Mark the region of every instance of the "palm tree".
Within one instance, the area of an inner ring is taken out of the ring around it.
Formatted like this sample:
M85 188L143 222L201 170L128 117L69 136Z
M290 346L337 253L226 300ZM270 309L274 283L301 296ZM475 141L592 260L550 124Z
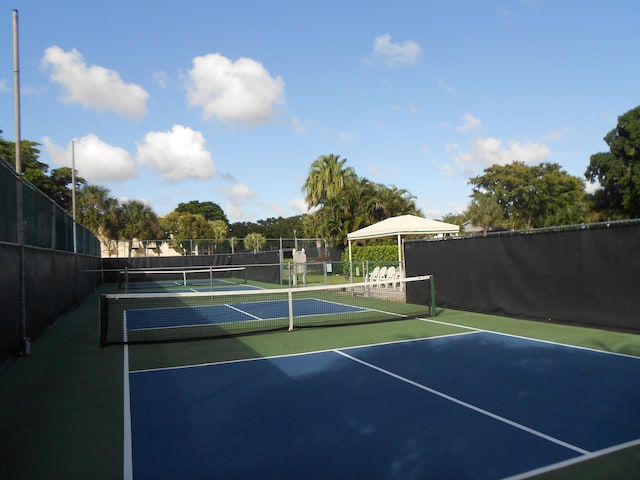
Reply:
M254 254L257 254L260 250L266 243L266 238L260 233L249 233L244 240L244 244L245 248L253 250Z
M111 241L118 239L118 215L119 207L117 199L111 197L109 189L96 185L85 185L79 192L77 200L77 218L78 222L92 231L107 247Z
M312 163L309 175L303 187L303 191L306 191L306 200L308 208L323 205L342 194L346 183L351 179L355 177L355 171L350 167L344 167L347 159L340 159L339 155L330 154L321 156Z
M122 204L119 213L120 222L119 235L120 238L128 241L128 255L130 258L134 239L143 239L152 240L159 239L162 233L157 216L151 207L141 201L135 200L131 200Z

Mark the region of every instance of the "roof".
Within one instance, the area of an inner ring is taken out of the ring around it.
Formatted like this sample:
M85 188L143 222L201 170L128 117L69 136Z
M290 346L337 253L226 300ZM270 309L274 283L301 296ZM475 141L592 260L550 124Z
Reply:
M456 225L429 219L412 215L400 215L402 216L392 217L372 225L350 233L347 236L348 240L366 239L400 235L441 234L446 234L459 233L460 227Z

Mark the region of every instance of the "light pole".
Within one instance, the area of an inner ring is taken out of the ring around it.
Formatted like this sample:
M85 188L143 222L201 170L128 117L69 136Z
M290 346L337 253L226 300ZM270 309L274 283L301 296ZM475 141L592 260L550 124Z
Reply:
M76 191L75 168L75 140L72 140L71 150L72 164L72 208L73 230L73 249L74 253L77 253L77 242L76 219Z

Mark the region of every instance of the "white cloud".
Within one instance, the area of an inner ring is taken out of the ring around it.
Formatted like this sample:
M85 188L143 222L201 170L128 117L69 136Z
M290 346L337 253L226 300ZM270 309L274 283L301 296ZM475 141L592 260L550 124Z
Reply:
M382 170L374 166L369 166L369 170L371 174L374 178L386 178L391 177L397 174L399 170L397 167L391 167L386 170Z
M461 175L466 176L472 176L492 165L505 165L517 161L529 164L539 163L551 154L549 148L542 144L529 142L523 143L511 140L506 147L501 140L491 137L476 139L469 152L462 152L457 144L446 144L446 150L452 154L452 161L439 167L449 176Z
M468 113L463 116L464 123L456 129L461 132L467 132L475 129L481 126L483 122Z
M566 129L551 131L550 131L544 136L545 140L550 141L556 141L561 139L571 134L571 129Z
M381 61L387 66L392 67L404 65L410 65L415 63L422 52L421 46L416 42L409 40L402 44L392 43L390 34L385 34L375 38L372 59Z
M162 88L166 88L168 81L168 76L165 70L160 70L156 72L155 72L153 76L154 80L158 86Z
M451 94L456 93L456 89L453 87L447 84L442 78L438 77L436 80L437 87L442 91L447 94Z
M6 80L2 79L0 79L0 92L2 92L7 93L11 91L7 84Z
M76 140L73 146L73 154L76 169L79 175L91 183L96 183L106 181L120 181L132 178L137 175L137 168L129 153L122 148L110 145L93 134L86 136ZM49 137L43 137L42 142L54 163L58 165L71 167L72 161L72 142L63 148L54 144Z
M345 132L338 134L338 138L343 141L346 142L348 142L355 139L358 136L354 133L350 132Z
M295 198L293 199L292 199L287 202L287 206L291 209L299 213L300 214L308 213L309 211L306 201L302 198Z
M148 164L161 173L164 178L171 181L175 181L187 178L206 179L211 178L215 173L213 158L207 148L206 141L201 133L180 125L174 125L171 131L161 132L150 132L145 135L143 143L137 145L137 162Z
M227 204L225 206L224 210L228 217L232 220L240 219L245 217L244 206L246 202L250 199L257 197L257 193L244 184L239 182L230 187L222 186L218 189L228 200Z
M61 99L67 103L78 103L85 107L99 111L113 111L124 116L138 119L146 115L147 111L146 101L150 95L139 85L124 82L117 72L100 66L87 66L83 57L76 49L66 52L58 46L53 46L46 49L41 62L43 67L50 71L50 79L64 88L65 94Z
M249 58L241 58L234 62L219 54L210 54L194 58L193 67L188 73L187 91L189 103L193 106L202 107L205 120L216 118L227 123L239 122L251 125L266 123L277 113L277 107L284 104L284 80L280 77L273 78L261 63Z
M292 126L295 132L300 135L305 135L307 132L306 126L304 124L301 120L297 118L293 118L291 121Z

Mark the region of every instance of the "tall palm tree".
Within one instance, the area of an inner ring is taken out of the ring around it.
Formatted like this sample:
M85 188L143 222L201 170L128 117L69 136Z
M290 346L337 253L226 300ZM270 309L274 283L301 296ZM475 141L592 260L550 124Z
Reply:
M109 189L98 185L84 185L78 194L77 203L77 221L92 231L103 243L107 244L112 240L117 240L118 236L117 227L119 206L117 199L111 197Z
M306 191L306 200L308 208L323 205L342 194L346 183L351 179L355 177L355 171L350 167L345 167L346 159L340 159L339 155L330 154L321 156L312 163L309 175L303 187L303 191Z
M130 258L134 239L140 239L155 240L160 238L162 231L159 224L158 218L153 209L141 201L135 200L130 200L122 204L120 210L120 220L119 237L124 240L128 240L128 255Z

